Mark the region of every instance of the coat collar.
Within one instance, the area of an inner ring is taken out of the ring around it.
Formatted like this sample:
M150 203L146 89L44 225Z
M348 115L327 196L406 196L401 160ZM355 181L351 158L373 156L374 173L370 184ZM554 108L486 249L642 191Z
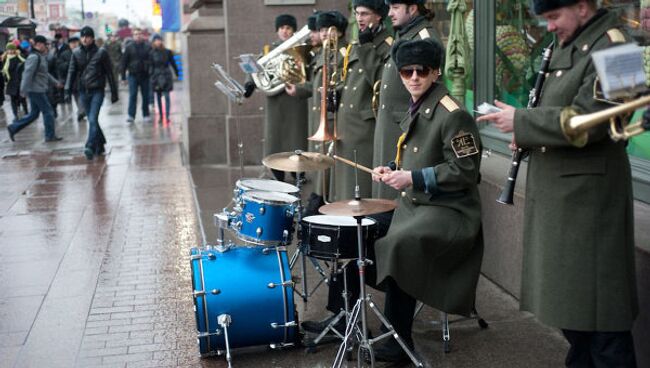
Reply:
M430 94L425 99L420 106L418 112L411 117L409 113L401 122L400 125L401 130L407 133L407 138L412 124L417 120L419 116L426 120L430 120L440 102L440 100L448 94L448 90L443 84L436 82Z

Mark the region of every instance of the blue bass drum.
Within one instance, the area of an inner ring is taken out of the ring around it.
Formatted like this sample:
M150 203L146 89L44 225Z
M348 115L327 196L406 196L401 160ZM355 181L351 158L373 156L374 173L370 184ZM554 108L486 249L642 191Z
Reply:
M260 345L281 346L290 346L296 343L298 321L293 296L293 286L286 251L281 248L243 247L230 247L222 252L216 249L191 249L191 269L199 348L202 356L226 351L225 330L219 323L219 316L227 316L230 323L227 327L229 349Z
M242 201L241 210L234 222L233 227L236 232L239 239L252 243L260 245L277 245L285 240L285 231L287 232L286 241L290 242L293 231L294 215L300 199L287 193L258 191L249 191L242 194Z

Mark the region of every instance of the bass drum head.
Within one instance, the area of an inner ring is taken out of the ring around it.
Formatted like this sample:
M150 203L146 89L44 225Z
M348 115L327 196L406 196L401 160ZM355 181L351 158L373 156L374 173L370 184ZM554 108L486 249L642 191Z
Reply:
M325 225L346 227L350 226L355 227L357 226L357 222L355 218L347 216L318 215L304 217L302 220L308 223L320 225ZM362 218L362 226L369 226L374 224L377 222L373 219L369 218Z
M229 343L231 348L276 344L291 344L297 342L297 327L283 327L286 323L298 325L297 317L293 296L293 288L288 282L283 288L280 284L291 280L286 251L266 250L260 247L234 247L222 253L213 249L191 249L191 260L192 281L199 348L202 355L225 351L226 347L223 328L218 324L218 316L225 314L230 316L231 322L228 328ZM273 329L272 325L280 326Z
M253 190L264 191L287 193L292 194L299 192L299 188L291 184L275 180L267 179L256 179L249 178L238 180L236 186L241 189L245 191Z

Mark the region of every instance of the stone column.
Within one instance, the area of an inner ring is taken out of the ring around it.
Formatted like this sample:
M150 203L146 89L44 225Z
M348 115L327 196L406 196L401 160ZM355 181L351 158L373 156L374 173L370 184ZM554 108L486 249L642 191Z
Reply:
M191 165L208 164L228 164L227 141L225 118L228 111L228 103L225 97L214 88L216 77L211 68L212 63L226 64L226 47L223 10L223 0L190 0L190 6L194 11L191 16L191 21L183 28L183 50L185 50L183 64L186 71L184 82L184 87L189 97L189 115L183 125L183 134L184 152Z

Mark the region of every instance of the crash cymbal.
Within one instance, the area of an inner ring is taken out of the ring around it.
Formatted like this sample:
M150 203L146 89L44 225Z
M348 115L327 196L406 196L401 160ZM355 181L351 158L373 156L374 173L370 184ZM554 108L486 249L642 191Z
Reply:
M326 215L343 216L365 216L389 211L395 209L397 205L396 201L383 199L362 199L358 200L346 200L334 202L320 207L318 211Z
M309 152L305 152L298 150L294 152L285 152L273 154L265 157L262 161L263 165L269 168L281 171L292 172L302 172L323 170L328 168L334 166L334 159L328 156L319 153Z

